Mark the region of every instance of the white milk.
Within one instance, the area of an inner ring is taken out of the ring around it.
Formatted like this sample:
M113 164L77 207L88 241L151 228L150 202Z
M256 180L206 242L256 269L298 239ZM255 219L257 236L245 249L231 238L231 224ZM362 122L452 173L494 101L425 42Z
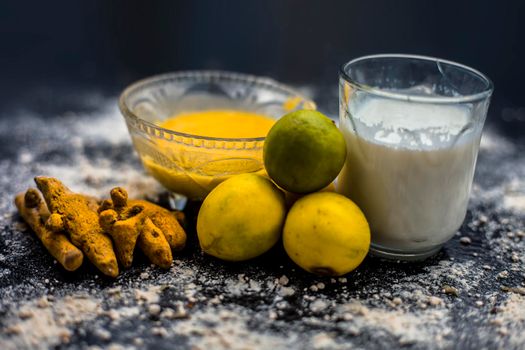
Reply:
M348 151L347 160L338 180L338 191L355 201L365 214L371 226L373 245L404 252L415 252L429 250L443 244L453 235L463 222L466 212L480 138L469 123L470 110L463 106L418 104L402 101L371 98L359 105L359 110L352 111L353 121L343 117L340 126L345 137Z

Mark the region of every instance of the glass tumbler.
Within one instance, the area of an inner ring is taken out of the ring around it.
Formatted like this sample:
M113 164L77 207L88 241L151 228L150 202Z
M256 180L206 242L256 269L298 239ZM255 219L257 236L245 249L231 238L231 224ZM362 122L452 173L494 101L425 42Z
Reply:
M340 106L340 127L347 142L347 159L337 183L337 191L352 199L363 211L369 222L372 234L371 253L382 257L403 260L419 260L433 255L456 233L465 218L481 135L493 87L492 82L483 74L464 65L436 58L410 55L390 54L368 56L355 59L342 66L339 80Z

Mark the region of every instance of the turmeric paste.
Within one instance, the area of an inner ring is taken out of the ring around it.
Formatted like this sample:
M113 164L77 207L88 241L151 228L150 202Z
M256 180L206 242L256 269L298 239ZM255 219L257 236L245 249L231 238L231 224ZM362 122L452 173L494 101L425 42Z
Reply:
M36 177L35 180L38 188L42 193L51 214L47 221L47 227L56 232L66 231L68 233L72 243L83 251L91 262L104 274L113 277L118 275L118 266L111 239L103 231L99 223L97 212L93 210L93 201L91 198L78 194L72 192L57 179L45 177Z
M73 271L77 269L82 265L83 259L83 255L81 251L71 243L63 232L54 232L46 228L45 223L50 215L50 213L37 190L33 188L29 188L25 193L18 194L15 198L15 203L21 216L36 234L44 246L57 261L68 271Z

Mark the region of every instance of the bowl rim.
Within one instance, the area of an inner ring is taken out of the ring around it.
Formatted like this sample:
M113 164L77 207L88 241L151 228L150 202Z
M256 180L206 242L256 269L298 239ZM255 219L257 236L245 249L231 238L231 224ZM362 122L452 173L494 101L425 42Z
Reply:
M156 130L161 134L165 134L194 139L231 142L247 142L264 141L266 137L238 138L227 138L203 136L180 132L164 128L158 125L141 118L131 111L126 102L129 95L139 89L163 80L184 79L200 79L204 80L217 79L236 80L246 82L255 85L261 85L266 88L270 88L276 90L280 90L293 96L300 98L300 100L316 108L316 103L293 88L268 77L222 70L184 70L171 72L150 76L139 80L132 83L125 88L120 95L118 100L118 104L120 111L125 118L145 125L149 128Z

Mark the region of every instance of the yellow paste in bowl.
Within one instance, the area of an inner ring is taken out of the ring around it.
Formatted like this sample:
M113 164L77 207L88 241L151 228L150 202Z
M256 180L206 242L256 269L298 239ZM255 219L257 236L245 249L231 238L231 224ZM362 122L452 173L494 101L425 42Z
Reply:
M228 141L201 140L193 139L192 142L179 142L164 140L156 140L154 146L145 146L149 149L143 153L148 154L142 157L142 161L151 174L167 188L174 192L182 194L192 199L202 199L215 187L221 182L233 175L248 172L253 172L265 174L262 157L262 148L253 148L253 142L247 142L244 148L244 141ZM176 115L158 124L163 128L186 134L211 138L232 139L244 139L265 137L276 120L267 116L245 111L233 110L207 110Z
M213 110L209 111L194 112L181 114L172 117L159 124L163 128L183 133L199 136L219 138L252 138L265 137L275 122L275 120L267 116L244 111L230 110Z

